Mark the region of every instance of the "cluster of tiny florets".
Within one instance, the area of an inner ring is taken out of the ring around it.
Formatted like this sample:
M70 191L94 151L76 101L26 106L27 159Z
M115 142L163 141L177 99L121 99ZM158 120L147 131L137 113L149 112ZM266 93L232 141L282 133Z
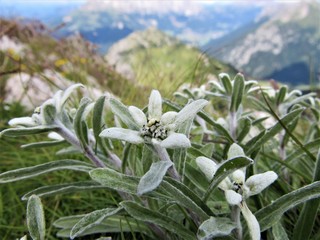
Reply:
M242 193L242 191L243 183L239 183L235 181L233 183L233 190L238 193Z
M143 125L142 129L141 130L141 134L143 137L159 139L160 140L164 140L167 136L167 129L166 129L159 123L161 122L153 118L152 119L148 119L148 120L147 124Z

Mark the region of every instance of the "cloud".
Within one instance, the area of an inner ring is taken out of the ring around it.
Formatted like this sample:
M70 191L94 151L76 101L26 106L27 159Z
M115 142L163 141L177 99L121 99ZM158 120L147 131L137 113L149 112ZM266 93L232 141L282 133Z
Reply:
M121 0L117 1L111 0L106 0L102 1L96 0L87 0L86 4L85 4L84 8L88 10L114 10L121 13L133 13L154 14L177 13L184 14L187 16L198 15L202 10L202 5L197 1L188 0L180 1L161 1L159 0L151 1L135 0L137 1Z
M8 0L0 0L1 4L4 6L16 6L17 4L22 5L32 5L36 4L45 5L57 5L62 4L66 5L71 4L83 4L87 1L85 0L14 0L16 1Z

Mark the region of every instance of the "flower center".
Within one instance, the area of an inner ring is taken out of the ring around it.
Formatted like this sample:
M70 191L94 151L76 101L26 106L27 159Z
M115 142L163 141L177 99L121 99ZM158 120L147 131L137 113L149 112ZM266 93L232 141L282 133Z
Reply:
M233 184L233 190L238 193L242 194L243 190L242 192L243 184L244 183L239 182L241 183L234 181Z
M156 120L158 119L151 118L150 120L149 118L147 124L143 125L142 129L141 130L141 135L146 138L154 138L160 140L164 140L167 136L167 129L160 124L160 121Z

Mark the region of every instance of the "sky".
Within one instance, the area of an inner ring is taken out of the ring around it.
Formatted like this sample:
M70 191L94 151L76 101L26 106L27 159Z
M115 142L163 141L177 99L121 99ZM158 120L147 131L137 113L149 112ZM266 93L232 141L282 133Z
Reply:
M138 12L149 13L167 13L188 12L194 15L201 13L201 8L205 8L205 5L209 4L213 5L228 4L234 5L239 4L243 6L262 6L269 5L272 3L296 3L304 0L160 0L162 1L156 0L0 0L0 16L9 17L13 17L20 16L30 18L36 17L41 20L45 20L50 16L56 13L59 15L60 10L67 14L67 12L82 6L86 7L88 9L102 10L105 8L113 8L124 13L134 13Z

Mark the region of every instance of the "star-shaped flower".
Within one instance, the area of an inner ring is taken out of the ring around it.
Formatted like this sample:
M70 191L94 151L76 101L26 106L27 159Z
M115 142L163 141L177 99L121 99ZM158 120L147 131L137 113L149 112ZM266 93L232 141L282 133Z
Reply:
M52 125L56 124L56 120L60 118L62 120L65 116L64 106L66 102L70 96L73 91L78 88L84 86L81 84L74 84L65 90L61 90L57 91L53 97L44 102L41 106L36 108L33 113L32 117L23 117L11 119L8 124L14 127L34 127L42 125Z
M129 142L135 144L147 143L150 144L158 144L164 148L186 148L191 146L190 140L188 139L186 135L176 132L182 124L186 122L189 119L193 119L197 113L207 104L207 101L202 99L190 103L178 112L170 111L163 114L162 111L162 99L159 91L153 90L150 95L147 114L135 106L129 106L127 109L137 128L127 129L116 127L106 129L101 132L100 136L113 139L117 139ZM111 103L111 108L116 115L118 112ZM117 115L121 118L121 114Z
M245 200L251 196L258 194L275 181L278 177L276 173L272 171L268 171L264 173L260 174L256 174L252 176L247 179L245 177L245 169L239 169L235 171L221 182L218 187L223 190L227 201L230 205L239 207L244 217L247 222L250 234L253 239L260 239L260 228L259 223L246 204ZM208 158L204 157L199 157L195 160L200 169L205 175L210 182L213 178L219 166L212 160ZM244 153L241 147L236 144L232 144L229 150L228 155L228 159L238 156L244 156Z
M238 205L244 200L250 197L250 196L258 194L275 181L278 177L276 173L272 171L268 171L264 173L254 175L245 180L245 173L243 169L239 169L234 171L231 175L226 178L219 184L219 188L225 192L226 199L230 205ZM204 157L198 157L196 160L197 164L208 180L211 181L214 176L218 166L214 161L208 158Z

